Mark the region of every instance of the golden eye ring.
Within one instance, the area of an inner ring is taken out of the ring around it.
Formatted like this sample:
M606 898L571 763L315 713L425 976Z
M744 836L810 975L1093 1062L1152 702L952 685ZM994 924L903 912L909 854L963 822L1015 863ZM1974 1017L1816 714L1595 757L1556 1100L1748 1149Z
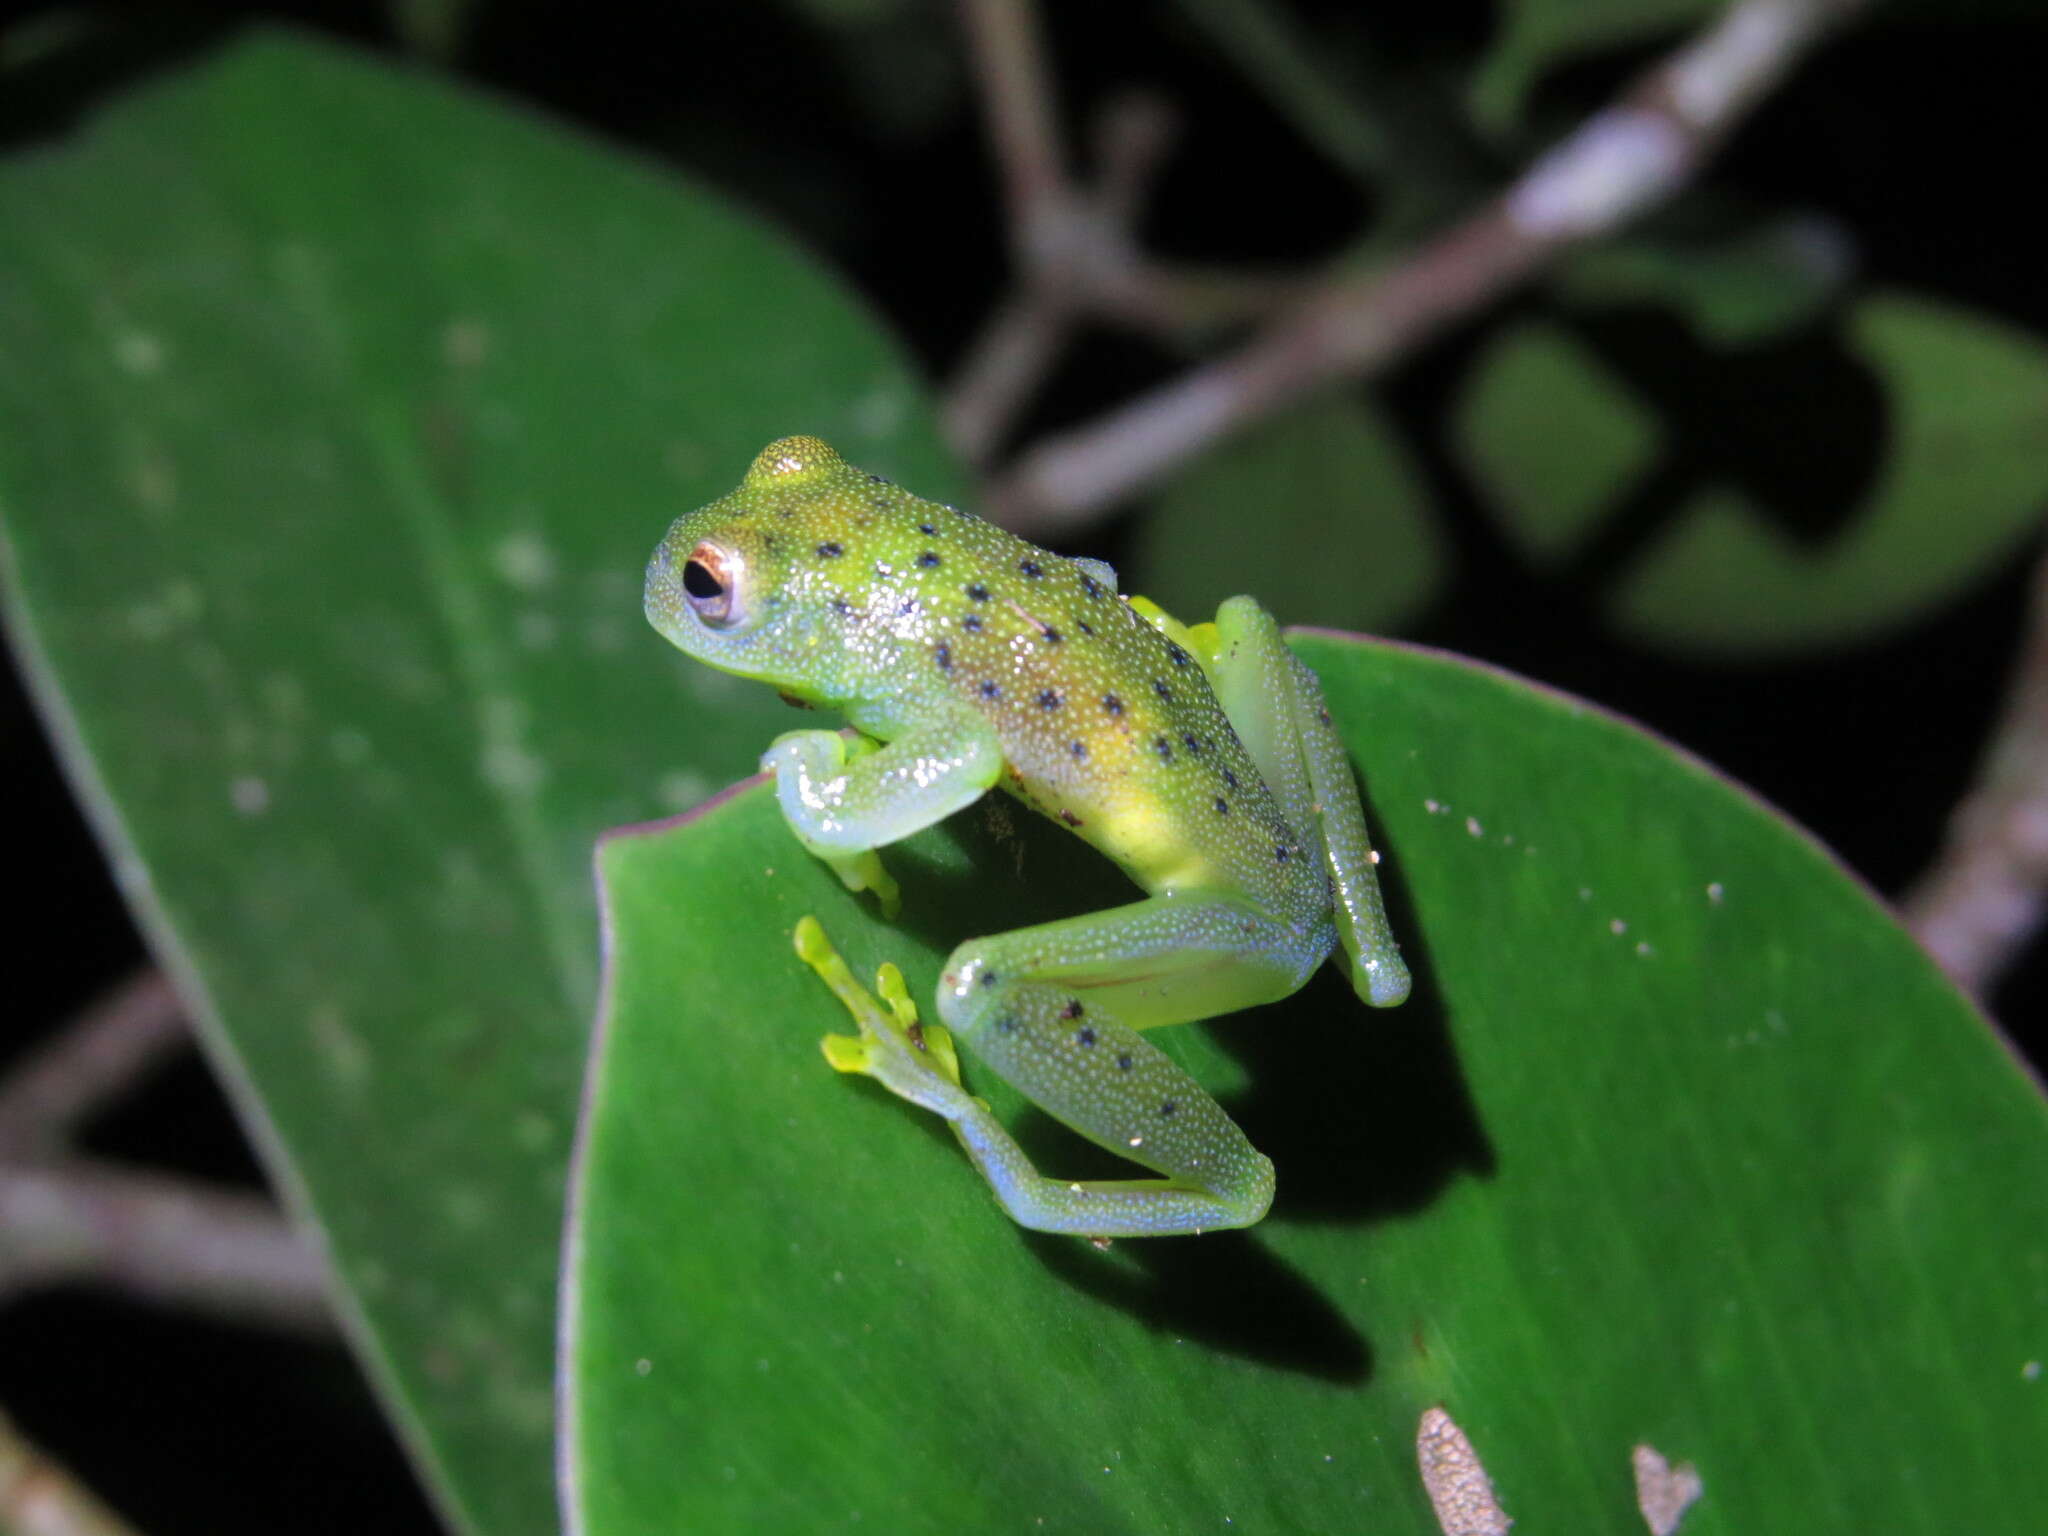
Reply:
M700 620L711 628L729 628L741 621L743 614L739 590L745 567L736 553L709 541L703 541L692 550L682 565L681 583L686 602Z

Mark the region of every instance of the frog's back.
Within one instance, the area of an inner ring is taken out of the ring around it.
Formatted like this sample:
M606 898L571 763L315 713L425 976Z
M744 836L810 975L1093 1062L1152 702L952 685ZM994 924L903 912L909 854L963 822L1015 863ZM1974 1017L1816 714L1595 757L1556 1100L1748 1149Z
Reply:
M843 708L856 726L886 740L910 722L964 707L991 724L1008 764L1005 788L1114 858L1147 890L1242 891L1270 912L1311 924L1329 907L1328 877L1287 820L1220 705L1199 660L1148 622L1114 590L1108 567L1052 554L977 517L917 497L846 465L821 444L796 439L802 450L776 445L801 469L761 511L765 526L811 544L804 566L808 601L830 604L844 628L844 656L814 696Z

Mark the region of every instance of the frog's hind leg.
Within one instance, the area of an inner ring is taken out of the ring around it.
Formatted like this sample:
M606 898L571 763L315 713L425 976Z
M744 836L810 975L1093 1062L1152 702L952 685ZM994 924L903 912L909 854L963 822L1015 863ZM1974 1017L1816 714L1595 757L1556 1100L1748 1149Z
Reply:
M954 953L940 990L940 1012L977 1058L1057 1119L1096 1143L1163 1176L1154 1180L1074 1181L1044 1176L987 1110L953 1119L958 1136L1011 1217L1031 1229L1100 1237L1162 1235L1253 1225L1267 1212L1274 1189L1273 1166L1197 1082L1142 1035L1141 1030L1232 1012L1290 994L1321 959L1327 942L1295 933L1234 898L1166 895L1113 910L967 943Z
M1319 849L1331 882L1339 939L1356 993L1372 1007L1396 1006L1408 996L1412 982L1389 925L1359 794L1345 747L1329 714L1318 678L1286 647L1276 622L1253 599L1240 597L1227 600L1218 611L1219 648L1213 673L1219 697L1298 833Z

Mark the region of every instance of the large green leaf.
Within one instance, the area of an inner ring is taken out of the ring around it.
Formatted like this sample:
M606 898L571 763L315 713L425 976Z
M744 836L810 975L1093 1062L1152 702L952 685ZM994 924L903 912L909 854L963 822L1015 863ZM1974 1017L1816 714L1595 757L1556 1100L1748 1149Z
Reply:
M1496 338L1478 363L1455 420L1474 478L1487 490L1501 527L1535 565L1552 566L1570 558L1611 512L1629 483L1645 469L1658 445L1661 424L1561 326L1532 319Z
M1735 491L1711 487L1686 507L1611 593L1610 610L1621 627L1656 642L1729 654L1852 641L1925 612L1980 579L2034 532L2048 503L2048 464L2041 451L2048 414L2048 348L2026 333L1971 311L1898 292L1877 292L1860 302L1850 318L1848 344L1883 382L1888 417L1879 475L1851 525L1817 548L1799 545Z
M1697 1467L1705 1489L1685 1536L1772 1531L2031 1532L2048 1497L2048 1113L2017 1065L1885 911L1813 842L1695 761L1589 706L1440 655L1301 634L1363 771L1417 993L1402 1011L1368 1016L1334 976L1255 1018L1159 1036L1211 1079L1235 1078L1238 1115L1281 1172L1275 1213L1251 1233L1119 1244L1110 1252L1013 1228L934 1120L822 1062L815 1041L845 1017L788 947L794 920L815 911L858 968L896 959L925 998L948 946L968 934L1112 903L1129 889L1057 828L963 819L893 851L908 905L890 928L801 853L758 788L685 820L612 837L598 858L609 932L608 1004L587 1090L567 1292L565 1431L573 1528L587 1536L695 1530L1429 1531L1412 1448L1419 1415L1439 1402L1466 1428L1522 1530L1641 1533L1629 1468L1638 1442ZM1074 1141L1032 1119L1025 1133L1048 1166L1077 1170ZM1003 1109L1015 1101L982 1073L970 1081Z
M681 661L638 618L641 563L673 513L728 488L764 440L810 430L935 495L953 485L902 360L838 288L773 236L715 200L569 134L446 87L302 42L270 37L201 64L0 172L0 505L13 628L121 874L302 1208L318 1217L386 1391L459 1518L494 1533L550 1531L550 1346L560 1195L597 966L587 849L603 826L685 806L747 766L783 710Z
M1848 233L1818 215L1783 215L1728 233L1684 240L1646 236L1628 237L1580 247L1568 253L1550 278L1550 287L1570 304L1595 309L1608 306L1663 304L1670 306L1705 345L1729 349L1761 344L1794 327L1811 323L1836 296L1853 273L1854 247Z

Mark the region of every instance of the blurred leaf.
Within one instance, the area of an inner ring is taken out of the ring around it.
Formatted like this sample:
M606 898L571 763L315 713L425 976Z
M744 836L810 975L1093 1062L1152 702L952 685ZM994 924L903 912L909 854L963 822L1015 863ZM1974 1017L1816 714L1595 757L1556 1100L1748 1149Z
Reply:
M1178 614L1206 617L1226 596L1252 589L1277 613L1306 622L1374 629L1394 628L1435 593L1444 561L1425 488L1396 436L1374 409L1352 394L1329 395L1228 439L1196 461L1174 481L1138 528L1126 591L1142 591Z
M1849 235L1827 219L1789 215L1713 243L1626 239L1585 247L1568 257L1553 278L1553 287L1566 301L1588 307L1618 304L1666 304L1676 309L1705 344L1727 348L1755 345L1814 318L1837 294L1851 273L1853 257Z
M807 429L936 496L955 487L904 362L839 288L773 236L701 192L527 116L300 39L250 41L103 114L72 140L0 172L0 548L14 633L123 884L207 1025L208 1042L290 1195L319 1219L386 1397L464 1524L495 1533L553 1530L549 1447L551 1330L561 1185L597 962L587 851L602 826L687 805L747 766L787 711L673 655L641 622L639 572L670 516L728 488L773 435Z
M1497 35L1472 84L1471 105L1476 120L1492 135L1512 131L1523 110L1527 93L1548 69L1577 55L1653 41L1724 9L1727 0L1501 0Z
M1477 368L1456 416L1455 428L1475 479L1487 489L1502 527L1533 563L1547 567L1569 558L1655 452L1659 425L1567 332L1550 323L1528 322L1498 337Z
M1673 520L1670 530L1615 590L1611 612L1622 628L1658 642L1731 654L1851 641L1910 619L1982 578L2036 529L2048 497L2048 348L2023 332L1958 307L1895 292L1874 294L1855 307L1849 343L1884 382L1890 422L1880 475L1854 525L1819 550L1797 545L1737 493L1711 489Z
M951 19L931 0L783 0L816 28L833 60L847 92L885 136L904 137L926 132L961 99L965 83L961 52Z
M1811 840L1691 758L1584 704L1438 654L1302 634L1366 779L1418 993L1401 1011L1368 1016L1335 977L1258 1016L1152 1036L1244 1057L1252 1089L1232 1106L1281 1173L1276 1212L1251 1233L1120 1243L1109 1253L1012 1227L936 1121L822 1062L816 1040L846 1019L788 947L795 919L815 911L858 970L896 959L926 999L949 946L967 935L1128 899L1125 881L1036 817L999 841L970 815L890 852L908 893L904 925L885 926L799 850L760 788L685 821L614 836L599 853L612 965L581 1135L564 1357L572 1529L581 1536L748 1530L1356 1531L1432 1531L1412 1450L1419 1414L1441 1402L1471 1435L1519 1529L1640 1535L1629 1462L1637 1442L1697 1465L1706 1485L1685 1536L1785 1531L2031 1533L2048 1495L2048 1386L2040 1376L2048 1253L2048 1112L2014 1061L1887 913ZM1072 1169L1078 1142L1031 1116L1023 1130L1051 1168ZM968 1062L975 1091L1015 1102Z
M479 0L389 0L392 28L413 51L428 59L447 60L457 53L471 16L478 8Z

